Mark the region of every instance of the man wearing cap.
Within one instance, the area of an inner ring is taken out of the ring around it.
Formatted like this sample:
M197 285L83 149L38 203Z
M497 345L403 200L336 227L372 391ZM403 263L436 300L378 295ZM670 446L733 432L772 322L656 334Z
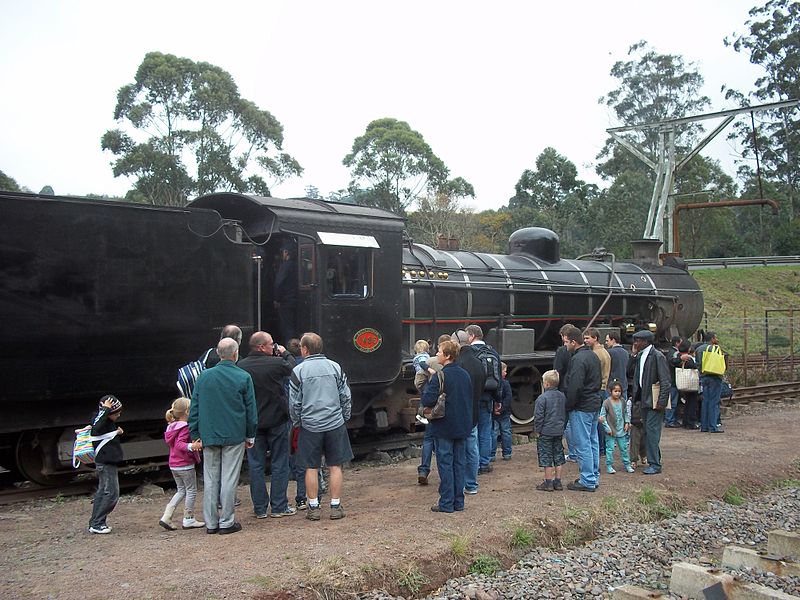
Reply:
M648 467L643 470L643 474L650 475L661 473L662 469L660 446L660 441L665 412L670 396L671 381L667 360L663 353L653 346L654 336L652 332L643 329L633 335L633 348L635 352L635 367L633 371L633 391L632 402L640 404L642 423L646 437ZM654 393L659 394L655 398Z
M243 528L234 520L235 494L245 450L253 447L257 428L257 412L253 381L248 373L237 366L239 344L232 338L224 338L216 345L220 361L215 367L201 371L194 388L188 421L191 439L201 441L203 449L204 491L204 516L208 533L219 534L235 533Z
M294 256L295 249L287 240L281 247L281 261L275 276L273 288L274 295L273 300L273 305L278 315L281 340L286 342L290 339L297 337L296 326L297 298L298 293L297 266Z

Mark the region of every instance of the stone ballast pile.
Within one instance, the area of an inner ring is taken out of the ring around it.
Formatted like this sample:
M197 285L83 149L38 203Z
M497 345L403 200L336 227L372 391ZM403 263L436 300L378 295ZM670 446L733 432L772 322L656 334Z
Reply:
M665 598L681 598L669 593L669 579L673 563L683 561L708 566L719 564L724 546L731 544L765 550L767 546L767 532L774 529L797 531L800 518L800 489L792 488L775 491L738 507L715 501L709 502L707 512L688 511L674 518L648 524L616 523L604 528L597 539L575 548L557 551L540 548L529 553L507 571L497 573L493 576L471 575L450 580L428 598L436 600L470 598L479 600L500 599L578 599L611 598L615 587L631 584L663 593ZM800 577L780 577L767 573L726 570L743 580L779 590L791 595L800 596ZM387 598L378 592L360 596L368 599Z

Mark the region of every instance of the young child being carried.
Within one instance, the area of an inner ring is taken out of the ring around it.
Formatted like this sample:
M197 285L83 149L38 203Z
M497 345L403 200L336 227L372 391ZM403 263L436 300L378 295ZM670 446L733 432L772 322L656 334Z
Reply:
M430 376L428 371L430 358L431 358L429 353L430 347L426 340L418 340L414 346L415 355L413 359L413 364L415 371L415 386L417 390L421 392L421 390L427 382Z
M538 436L537 443L538 465L544 469L545 475L544 481L536 486L537 490L550 492L563 489L561 479L562 467L565 463L562 442L562 437L566 423L566 411L565 407L566 399L563 393L558 390L559 378L558 372L554 370L549 370L542 375L544 391L536 400L534 410L534 429Z
M194 508L197 491L197 484L195 466L200 460L201 442L191 442L187 420L189 413L190 402L189 398L181 397L174 401L170 409L166 411L165 417L168 423L164 437L170 448L169 457L169 465L178 490L169 502L159 522L160 526L168 530L174 530L178 528L171 523L173 514L179 503L185 498L184 513L182 524L183 529L198 528L204 527L205 523L194 518Z
M602 403L599 419L605 430L605 446L607 473L612 475L616 472L613 466L615 445L618 445L625 470L630 473L634 471L630 458L628 448L628 432L630 428L630 417L622 400L622 384L616 380L611 383L609 388L610 396Z

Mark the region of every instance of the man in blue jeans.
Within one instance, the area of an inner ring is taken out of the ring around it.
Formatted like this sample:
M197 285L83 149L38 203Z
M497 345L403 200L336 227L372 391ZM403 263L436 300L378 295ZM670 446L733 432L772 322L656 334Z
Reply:
M252 334L249 341L250 355L239 361L238 366L250 374L254 385L258 415L258 425L254 447L247 451L250 480L250 489L256 518L268 517L267 504L271 506L270 516L275 518L294 515L297 509L288 506L287 495L289 468L288 406L284 383L295 365L295 358L281 345L275 344L270 333L259 331ZM268 450L270 455L271 471L270 495L266 491L265 472Z
M465 484L465 493L473 495L478 493L478 483L477 478L479 467L478 417L482 387L485 382L485 374L482 363L475 354L475 348L469 344L469 337L465 330L461 329L453 333L452 340L461 346L456 361L470 376L472 383L472 428L465 444L466 463Z
M471 324L465 328L470 345L481 364L484 379L479 402L478 419L479 469L480 474L491 472L493 468L490 462L493 455L492 441L493 427L493 407L495 402L501 400L501 391L500 358L495 349L487 345L483 340L483 330L479 325ZM494 387L490 389L489 382L494 381Z
M700 419L701 432L724 433L723 429L717 426L720 422L720 408L723 374L704 373L702 369L704 353L712 347L718 347L719 342L714 331L707 331L704 337L705 343L697 348L695 361L701 373L700 380L702 391L702 399Z
M578 328L567 330L565 345L571 353L567 374L566 393L566 408L580 473L579 479L567 484L567 488L574 491L594 492L599 484L599 444L597 423L601 402L600 394L602 378L600 360L593 350L584 344L582 333Z

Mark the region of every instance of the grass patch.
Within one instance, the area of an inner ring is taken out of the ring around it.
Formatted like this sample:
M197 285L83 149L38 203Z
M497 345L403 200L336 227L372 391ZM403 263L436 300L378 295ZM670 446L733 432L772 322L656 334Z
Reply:
M779 480L775 482L775 486L782 489L793 488L800 488L800 480L792 478L787 479Z
M501 564L498 558L490 555L482 554L477 556L470 566L469 571L470 574L480 574L490 576L500 570Z
M619 502L617 498L613 496L604 496L601 501L601 506L605 512L613 514L619 512Z
M637 497L637 502L643 506L648 507L652 507L656 505L659 501L658 496L654 489L650 486L644 486L641 490Z
M465 560L469 554L471 538L468 534L452 534L449 548L450 552L454 559L459 560Z
M245 582L251 584L267 589L273 587L274 581L272 577L261 575L256 575L245 580Z
M730 485L726 490L723 496L723 501L731 505L736 506L740 506L746 503L746 500L739 489L736 485Z
M519 525L513 529L510 545L512 548L519 549L525 549L535 545L537 538L536 533L529 530L523 526Z
M567 521L573 522L577 520L581 517L584 512L583 509L576 507L572 506L565 502L565 507L563 513L563 518Z
M398 575L397 583L399 587L415 597L420 592L422 588L430 583L430 579L421 572L418 567L411 565L401 571Z

